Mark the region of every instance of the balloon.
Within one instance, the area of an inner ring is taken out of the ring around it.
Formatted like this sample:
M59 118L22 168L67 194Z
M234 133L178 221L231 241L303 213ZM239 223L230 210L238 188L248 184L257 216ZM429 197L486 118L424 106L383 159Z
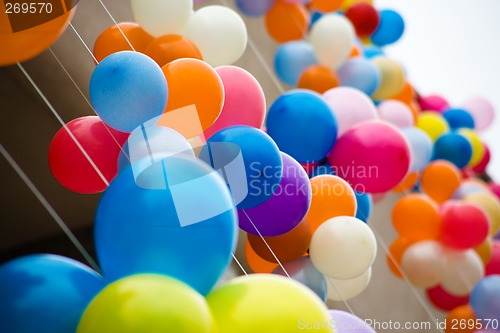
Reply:
M51 141L48 154L49 165L52 173L58 182L69 190L79 193L86 194L100 193L106 189L107 183L111 182L117 173L117 161L121 147L127 138L128 134L120 132L106 126L98 116L88 116L75 119L59 130Z
M405 85L405 74L404 70L400 64L384 56L373 58L372 62L376 68L380 73L380 83L376 91L372 95L372 99L379 100L390 99L399 94Z
M469 112L472 116L474 120L476 130L481 131L486 129L494 122L495 112L494 108L490 101L482 97L476 97L466 100L462 105L463 109Z
M163 35L181 33L188 23L192 14L193 8L193 0L131 0L131 8L136 22L150 34L155 37L159 37Z
M431 139L427 133L420 129L415 127L410 127L402 129L402 134L408 141L411 153L411 159L410 172L419 171L425 168L430 161L432 157L433 149L433 143Z
M393 275L401 279L404 279L402 272L401 262L405 251L409 247L414 243L406 238L397 238L390 246L388 252L386 260L389 267Z
M457 332L457 330L462 333L468 333L477 332L477 329L481 329L481 323L477 319L469 305L463 305L452 310L448 315L445 320L446 327L444 331L446 333L450 333Z
M470 161L469 164L472 168L479 164L482 160L485 154L485 149L484 145L481 140L475 132L469 129L462 129L458 131L460 132L459 133L464 136L468 139L472 147L472 156Z
M453 132L449 133L446 133L440 136L436 141L434 146L433 159L436 160L446 160L454 164L459 168L463 168L468 165L471 160L473 153L472 146L469 140L464 136L458 133Z
M355 35L354 28L348 19L343 16L336 14L326 14L317 21L312 27L309 38L314 50L317 59L320 64L328 67L334 70L344 63L347 59L354 43Z
M479 192L487 192L489 191L487 186L479 181L475 179L468 179L463 181L453 194L452 198L461 200L462 199L469 194Z
M450 199L457 188L460 186L461 176L459 169L454 165L447 161L438 160L430 163L423 171L421 178L420 186L421 190L439 204L443 203Z
M330 175L319 175L310 180L312 191L312 201L308 212L305 218L310 222L313 234L318 227L326 221L334 217L341 216L355 216L357 209L357 202L355 192L347 182L338 176Z
M374 0L343 0L342 4L341 9L345 11L349 9L352 6L357 3L366 3L374 5L373 4Z
M193 58L202 60L202 56L197 46L190 40L180 35L172 34L164 35L153 40L144 51L144 53L153 59L161 67L162 67L172 61L183 58Z
M266 126L268 133L277 144L280 150L290 155L299 162L315 162L324 159L336 142L337 134L337 122L333 113L328 105L319 94L313 92L302 90L291 90L280 97L273 103L267 115Z
M95 231L96 252L104 274L109 280L116 280L129 275L143 273L156 273L178 278L204 295L210 290L228 266L235 246L237 227L237 217L232 198L222 178L213 170L200 161L180 156L172 156L150 166L160 172L150 174L149 182L154 185L155 190L142 188L136 183L131 166L121 172L101 198L96 214ZM192 210L192 202L196 202L198 209Z
M332 318L333 322L335 328L337 333L377 333L363 320L350 313L337 310L329 310L330 317Z
M328 299L335 301L347 301L361 294L367 287L371 279L372 270L371 266L368 270L359 276L354 278L345 280L339 279L328 278L327 284L328 288Z
M250 73L243 69L235 66L222 66L215 69L222 81L224 88L224 100L222 112L213 125L205 131L205 137L210 137L218 131L231 126L240 125L246 125L261 129L263 124L266 111L266 102L264 92L258 81Z
M75 332L82 314L94 296L106 285L102 277L88 267L74 260L60 256L40 254L22 257L8 262L0 266L0 320L3 332L29 333L38 332L42 333L65 332Z
M321 94L340 85L339 78L335 72L329 68L325 66L319 65L315 65L308 68L302 72L297 83L297 88L304 89L308 89L316 92Z
M397 42L402 36L404 32L405 28L405 23L403 19L400 14L395 11L388 9L380 11L380 22L377 28L371 37L371 41L378 46L385 46Z
M437 113L441 113L448 109L449 109L450 106L448 102L444 97L437 95L428 95L426 96L419 96L418 101L420 105L422 110L426 110L433 111Z
M361 193L355 191L356 200L357 204L357 208L355 217L364 222L367 223L371 215L373 202L371 194Z
M159 124L175 129L186 137L191 138L200 134L214 124L222 110L225 96L223 82L217 73L211 66L200 60L196 59L179 59L169 63L162 68L163 73L169 85L169 98L165 110L165 118L161 119Z
M492 258L493 252L493 248L492 239L488 237L485 241L475 248L474 247L475 252L479 255L484 265L485 265L486 275L488 275L487 265L490 261Z
M256 235L260 234L264 236L279 236L287 233L296 227L303 219L309 209L311 202L311 185L308 177L306 173L299 163L285 153L281 153L282 163L283 163L281 180L275 188L271 197L261 204L253 208L238 211L240 228L251 234Z
M248 16L253 16L257 17L265 14L269 11L276 1L277 0L236 0L236 5L241 12Z
M325 100L333 111L338 122L338 128L339 136L342 135L355 125L365 121L374 120L378 118L377 111L373 103L368 96L354 88L344 87L339 87L328 91L323 95Z
M379 193L388 191L400 183L408 172L410 164L410 149L407 141L398 129L385 123L374 121L369 121L354 126L339 138L334 148L328 157L330 163L338 175L348 181L355 190L366 193Z
M281 0L276 0L274 4L265 16L265 26L268 33L272 39L279 43L285 43L290 41L303 39L307 32L310 18L304 6L292 3L287 3Z
M200 50L204 60L213 67L232 64L238 60L244 53L248 40L248 36L245 23L237 13L227 7L221 6L207 6L196 11L190 20L182 35L193 41Z
M311 8L312 8L318 11L326 13L335 11L339 9L342 3L342 0L311 0L310 3Z
M361 37L366 37L372 35L377 29L379 25L380 21L380 16L378 12L373 5L366 3L356 3L349 8L345 13L345 16L350 20L354 27L358 36Z
M202 296L185 284L172 278L160 275L150 274L141 274L124 278L109 285L96 296L83 315L77 333L114 332L130 333L135 332L176 332L181 333L202 332L209 333L214 331L214 321L206 302Z
M90 82L90 99L96 112L106 124L122 132L130 132L145 122L157 116L161 115L167 103L168 93L167 83L160 67L149 57L138 52L128 51L122 51L113 54L104 59L94 70Z
M220 287L207 296L207 301L215 319L217 327L219 333L244 333L267 332L284 333L301 332L315 323L329 323L328 310L323 302L314 292L300 283L286 277L266 274L267 275L251 275L236 278ZM334 330L327 326L317 329L318 332L327 332L334 333Z
M471 204L483 209L487 216L490 225L489 230L489 235L493 236L499 231L500 227L500 203L499 199L490 193L483 191L481 192L475 192L468 194L463 197L463 201Z
M443 249L440 243L436 241L429 240L419 242L409 247L403 254L401 265L410 283L419 288L429 288L437 285L441 280L443 276L445 267L445 261L443 255Z
M448 312L460 306L465 305L469 303L469 295L460 297L448 293L442 286L438 285L434 287L426 290L427 297L432 304L438 309L445 312Z
M485 272L487 276L492 275L500 275L500 242L498 241L494 241L492 245L492 248L491 259L485 267Z
M477 284L472 291L470 302L474 312L477 316L479 318L486 320L490 320L500 322L500 275L494 275L485 278L477 283Z
M393 192L398 193L406 193L415 189L419 180L420 176L420 172L409 172L405 177L397 186L392 189Z
M443 115L444 119L448 122L449 125L452 130L456 130L462 128L467 128L474 129L475 126L473 117L468 111L461 109L449 109L445 111L444 110Z
M284 44L279 47L275 55L274 62L274 67L277 74L280 79L287 84L293 86L297 85L301 74L308 68L318 63L317 62L312 47L308 42L302 41L292 41Z
M454 201L449 201L441 207L441 214L442 218L441 229L442 235L441 240L444 245L456 249L469 249L479 246L488 236L490 224L488 217L483 209L471 203Z
M487 145L483 143L484 149L484 153L483 157L479 163L475 165L472 169L476 174L481 174L485 173L491 159L491 154L490 150Z
M434 201L424 194L415 194L407 195L398 200L394 206L392 212L392 221L395 229L401 237L415 241L430 240L438 240L441 232L441 219L439 213L439 207Z
M496 184L492 182L488 185L490 186L490 190L500 199L500 184Z
M367 59L373 59L377 57L380 57L385 56L385 53L379 48L375 46L365 46L363 49L363 56ZM377 70L378 72L378 68L376 68Z
M477 253L473 250L461 251L453 251L449 250L445 254L446 263L443 277L440 285L449 293L456 296L466 296L471 292L473 287L484 275L484 268L481 260Z
M372 95L378 88L380 84L380 73L377 67L370 61L361 57L350 59L338 68L337 73L340 79L341 86L351 87L359 90L367 95Z
M132 50L130 45L131 43L135 51L143 53L150 43L154 41L154 38L141 28L137 23L121 22L116 25L112 25L106 29L99 35L94 44L93 53L98 62L100 62L108 56L114 53L122 51ZM123 35L127 36L126 40Z
M234 126L222 130L210 137L200 154L201 159L223 174L230 187L235 203L239 209L247 209L260 205L272 197L279 186L283 172L283 162L278 148L272 139L265 133L252 127L244 126Z
M378 105L378 109L379 113L381 119L394 125L401 128L410 127L414 126L414 118L411 109L405 104L399 101L395 100L387 100Z
M265 260L259 256L255 252L252 248L248 240L247 240L245 244L245 258L250 269L255 273L272 273L279 265L274 262L270 262Z
M351 279L359 276L368 270L373 263L377 250L377 245L375 237L370 228L363 222L353 217L345 216L335 217L323 223L314 233L311 242L309 252L312 261L318 270L327 276L337 279Z
M406 104L409 104L415 101L416 95L414 90L412 86L409 82L406 82L404 87L400 92L399 94L393 97L393 99L398 100Z
M0 66L8 66L34 58L46 50L62 35L73 16L76 10L76 3L72 3L68 2L68 9L65 13L62 3L52 3L52 13L45 13L48 9L44 9L37 6L37 13L23 14L15 14L15 8L10 7L12 12L11 14L7 14L7 7L2 6L0 13ZM13 6L13 2L9 3ZM3 2L4 6L7 3Z
M327 285L325 277L315 268L311 261L309 257L303 257L294 261L284 264L284 269L281 267L276 268L272 273L284 276L290 276L294 280L299 282L308 287L320 298L325 302L327 298Z

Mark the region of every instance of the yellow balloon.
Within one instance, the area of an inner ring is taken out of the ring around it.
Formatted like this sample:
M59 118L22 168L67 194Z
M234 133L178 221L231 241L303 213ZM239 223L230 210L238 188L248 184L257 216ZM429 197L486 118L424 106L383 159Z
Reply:
M420 129L427 133L434 142L442 135L450 131L449 126L445 119L439 114L435 112L431 111L426 111L420 113L418 117L416 126Z
M374 100L382 100L389 99L397 95L404 88L405 84L405 72L400 64L388 58L384 57L378 57L373 59L373 63L380 73L381 78L379 87L372 96Z
M475 132L469 129L462 129L458 132L468 139L472 146L472 152L473 152L471 160L469 164L470 167L474 167L481 162L483 158L485 153L485 149L484 145L481 140Z
M492 238L487 238L483 243L474 249L475 251L480 257L484 265L488 264L492 256L493 248Z
M345 11L350 8L354 4L363 2L364 3L373 4L373 0L343 0L342 4L341 9Z
M464 202L470 203L475 205L483 209L488 217L490 222L490 235L493 236L499 231L500 227L500 202L498 198L494 195L488 192L473 192L473 193L466 195L463 199Z
M266 274L255 274L234 279L214 291L207 296L207 301L215 319L218 333L264 333L335 332L326 307L322 300L308 288L298 282L282 276Z
M86 309L80 321L77 333L108 333L112 332L129 333L153 333L162 332L191 333L195 332L214 333L214 321L206 302L204 298L194 290L180 281L165 276L150 274L142 274L124 278L109 285L98 294Z

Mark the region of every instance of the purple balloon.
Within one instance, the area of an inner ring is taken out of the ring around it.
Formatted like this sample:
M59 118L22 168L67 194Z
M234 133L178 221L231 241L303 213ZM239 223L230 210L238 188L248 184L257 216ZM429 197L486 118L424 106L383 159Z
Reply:
M240 228L249 233L256 235L260 234L263 236L268 237L281 235L295 228L304 218L310 206L312 193L311 187L307 173L298 162L288 155L281 152L283 163L283 171L281 180L278 186L274 188L265 188L264 190L274 193L270 198L260 205L252 208L242 210L238 210L239 222ZM266 172L279 172L279 170L263 170Z
M336 310L329 310L329 314L332 321L332 325L336 330L337 333L376 333L376 331L363 320L353 315L353 314L342 311Z
M236 4L238 8L246 15L251 16L260 16L266 14L271 8L274 4L276 0L236 0Z

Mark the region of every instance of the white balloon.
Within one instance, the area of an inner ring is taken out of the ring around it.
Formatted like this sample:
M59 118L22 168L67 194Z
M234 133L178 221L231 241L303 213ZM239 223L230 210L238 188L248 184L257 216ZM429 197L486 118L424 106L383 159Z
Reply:
M316 230L312 238L309 251L311 260L317 269L324 274L329 277L337 279L351 279L359 276L368 270L372 264L375 258L377 250L376 238L368 225L356 218L347 216L339 216L326 221Z
M371 266L366 272L359 276L355 278L346 280L327 278L327 299L335 301L347 301L357 296L363 292L367 287L370 281L372 272Z
M445 266L446 263L444 257L443 247L439 242L433 241L422 241L413 245L406 250L402 258L402 267L410 282L414 285L421 288L429 288L439 284L444 274Z
M347 60L355 41L355 34L354 29L350 21L343 16L336 14L326 14L313 25L309 38L314 50L317 59L319 63L332 69L335 70Z
M240 16L234 11L226 7L220 6L208 6L200 9L192 16L188 24L182 34L196 44L202 54L204 61L215 67L232 64L240 58L245 50L247 44L248 38L246 27L244 22Z
M457 296L465 296L469 294L476 283L483 278L485 273L483 263L480 257L474 250L461 251L448 250L445 254L446 263L445 270L441 284L442 287L451 294Z
M179 34L186 26L192 14L193 8L193 0L131 0L132 11L136 22L148 33L155 37L159 37L168 34Z

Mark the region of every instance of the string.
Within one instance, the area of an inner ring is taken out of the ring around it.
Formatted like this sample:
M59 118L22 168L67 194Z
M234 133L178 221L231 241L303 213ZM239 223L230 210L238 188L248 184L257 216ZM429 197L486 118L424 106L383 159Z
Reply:
M85 42L81 36L75 28L71 22L69 22L69 25L72 29L76 35L85 47L86 48L88 52L92 57L95 62L95 63L99 64L99 62Z
M246 276L248 276L248 274L245 269L244 269L242 265L237 258L233 252L232 256L235 261Z
M115 19L111 14L106 5L100 0L98 0L101 5L106 12L107 14L113 22L114 24L120 32L121 34L134 52L136 51L132 44L127 37Z

